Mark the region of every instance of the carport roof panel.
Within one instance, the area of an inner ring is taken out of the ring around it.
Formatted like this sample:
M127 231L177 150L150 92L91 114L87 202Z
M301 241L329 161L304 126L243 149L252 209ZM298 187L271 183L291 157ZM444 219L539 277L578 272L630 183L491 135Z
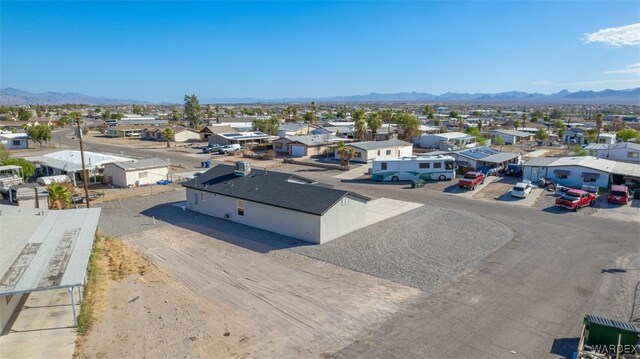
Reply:
M0 234L0 247L4 249L0 255L0 295L9 295L51 289L82 285L91 252L100 213L100 208L52 211L6 206L1 206L0 223L3 230Z

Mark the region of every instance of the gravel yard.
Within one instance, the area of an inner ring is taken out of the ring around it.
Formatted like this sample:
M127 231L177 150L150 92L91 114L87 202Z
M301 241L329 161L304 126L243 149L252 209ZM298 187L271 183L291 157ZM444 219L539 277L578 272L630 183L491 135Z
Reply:
M512 239L514 234L511 229L497 222L483 218L474 214L433 207L421 207L388 220L380 222L320 246L293 247L292 251L361 272L427 291L433 290L453 277L471 267ZM453 221L461 225L452 225Z
M550 191L544 191L533 206L533 208L537 208L551 213L566 214L588 215L592 215L598 211L597 207L600 200L601 200L602 196L597 199L596 204L592 207L587 207L580 209L577 213L566 209L562 208L555 207L555 201L557 197L554 192Z

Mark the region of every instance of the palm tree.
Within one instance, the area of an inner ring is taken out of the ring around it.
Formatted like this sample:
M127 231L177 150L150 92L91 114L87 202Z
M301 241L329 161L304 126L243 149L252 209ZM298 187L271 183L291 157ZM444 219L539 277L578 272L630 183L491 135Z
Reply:
M346 166L344 165L349 166L349 162L355 155L355 149L346 146L343 141L339 141L337 145L336 150L340 158L341 164L341 166L345 167Z
M374 141L376 140L376 136L378 129L382 127L382 118L379 112L374 112L372 113L371 113L367 120L367 127L371 130L373 139Z
M522 123L521 122L522 128L526 127L527 117L528 117L526 113L523 113L521 117ZM517 131L517 126L516 129Z
M71 202L71 193L69 189L63 185L59 183L54 183L48 186L49 208L52 209L63 209L67 207Z
M205 112L207 116L207 120L210 120L212 113L212 108L208 103L205 108Z
M382 111L381 110L381 115L383 122L387 123L389 136L391 136L391 123L393 119L393 113L391 109L387 109Z
M216 122L219 123L220 123L219 116L221 108L220 105L216 105L215 108L216 118Z
M366 133L367 121L366 123L365 110L362 108L358 108L353 114L353 119L355 123L355 127L357 134L358 139L362 141Z
M465 122L463 117L461 116L460 115L457 119L457 122L458 128L460 132L464 132L464 128Z
M520 126L520 122L519 120L515 120L517 121L514 121L514 128L516 129Z
M483 131L482 130L482 127L483 123L482 119L479 119L477 122L477 127L479 132Z
M174 135L174 133L172 129L171 128L167 128L163 130L162 134L166 141L167 147L168 149L170 146L170 142Z
M599 138L600 134L603 124L603 116L601 113L597 113L595 118L597 134L596 132L596 143L599 143Z

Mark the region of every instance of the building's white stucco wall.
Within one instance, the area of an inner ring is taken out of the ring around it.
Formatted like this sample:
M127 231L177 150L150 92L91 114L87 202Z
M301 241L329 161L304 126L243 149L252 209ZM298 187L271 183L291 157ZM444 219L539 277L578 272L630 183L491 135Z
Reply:
M115 186L126 187L130 185L135 185L138 180L140 185L147 185L154 184L158 181L166 179L168 174L168 167L163 167L139 170L126 171L112 164L106 164L104 170L104 175L111 177L111 183ZM143 173L146 172L146 177L140 177L141 173Z
M550 180L554 183L569 187L579 188L583 185L595 186L605 188L609 186L609 182L610 174L593 169L577 166L537 167L532 167L525 164L523 167L523 179L536 183L540 176ZM594 182L584 182L582 175L584 172L589 173L599 173L600 175L598 179ZM571 172L566 179L559 179L554 172L556 170L567 170Z
M321 217L319 216L281 208L248 201L244 201L244 217L238 214L236 198L229 197L187 188L186 192L187 208L193 211L243 224L292 237L314 243L321 243Z
M366 219L366 202L361 198L347 196L340 202L336 204L325 213L321 219L321 223L322 243L324 243L340 237L364 226L362 222Z

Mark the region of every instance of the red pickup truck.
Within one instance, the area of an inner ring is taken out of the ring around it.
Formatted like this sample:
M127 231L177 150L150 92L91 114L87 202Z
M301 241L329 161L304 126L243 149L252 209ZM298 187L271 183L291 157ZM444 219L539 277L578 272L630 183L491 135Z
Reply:
M573 189L571 189L566 192L559 198L557 198L555 204L556 206L576 211L581 208L592 206L595 202L596 198L595 194L589 192Z
M460 188L464 188L474 190L478 184L483 184L486 177L483 173L479 172L468 172L459 180L458 185Z

